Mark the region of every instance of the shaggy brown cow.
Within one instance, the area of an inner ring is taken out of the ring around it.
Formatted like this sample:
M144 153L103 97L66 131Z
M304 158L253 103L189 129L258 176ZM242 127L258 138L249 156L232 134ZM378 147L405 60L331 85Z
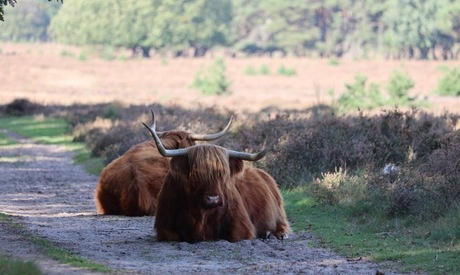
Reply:
M223 239L233 242L259 237L264 238L270 233L280 239L287 239L290 229L283 206L283 201L277 185L271 176L259 169L245 167L243 160L256 161L265 156L268 151L269 147L257 154L242 153L214 145L197 145L186 148L171 150L165 149L155 130L144 124L150 131L157 145L158 150L163 156L171 157L170 167L163 186L158 196L158 204L155 221L155 227L158 241L181 241L194 242Z
M139 144L129 149L126 153L114 160L103 169L94 196L98 214L135 216L154 215L157 207L157 197L169 168L169 159L161 156L155 148L155 143L151 140ZM171 149L184 148L195 144L195 141L201 140L206 141L217 139L227 132L232 122L233 116L226 127L220 132L208 135L194 134L183 131L173 131L163 132L160 134L162 142L166 148ZM152 117L154 122L154 114L152 110Z

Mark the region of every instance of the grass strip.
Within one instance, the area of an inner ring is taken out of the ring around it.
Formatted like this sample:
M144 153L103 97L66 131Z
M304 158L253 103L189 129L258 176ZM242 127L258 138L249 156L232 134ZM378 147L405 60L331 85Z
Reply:
M435 221L413 221L408 218L392 218L382 217L377 213L370 213L359 215L358 204L352 206L334 205L319 205L311 198L306 187L299 187L283 191L286 211L292 222L292 226L295 231L308 230L315 234L320 240L317 245L330 247L339 253L349 258L366 258L376 262L380 262L386 267L396 269L403 272L416 271L425 271L431 274L460 274L460 243L451 232L447 231L443 238L433 236L444 230L451 228L451 222L457 222L460 215L460 208L451 213L446 213L445 217Z
M49 240L45 238L31 235L27 231L23 226L12 217L3 213L0 213L0 222L1 222L9 227L24 238L32 243L46 255L51 258L63 263L76 267L98 272L108 273L113 271L113 270L103 265L91 261L84 258L73 255L70 251L59 247ZM0 274L42 274L39 272L32 272L38 269L38 266L34 262L17 260L7 256L0 256ZM32 273L27 273L30 269Z

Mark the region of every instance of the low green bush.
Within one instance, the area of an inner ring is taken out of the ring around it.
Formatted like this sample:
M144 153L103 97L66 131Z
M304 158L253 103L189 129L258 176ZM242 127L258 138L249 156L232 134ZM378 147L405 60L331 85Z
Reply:
M439 81L438 86L435 92L440 95L445 96L459 96L460 94L460 67L458 67L451 69L447 69L445 74Z
M415 86L415 82L412 79L406 72L399 71L395 70L397 71L393 71L388 82L387 81L386 90L390 98L387 104L388 105L408 106L411 100L408 93L410 89L411 89Z
M355 75L355 82L345 84L346 90L339 98L338 101L339 108L343 111L362 109L363 110L371 110L375 109L379 107L385 106L385 102L384 98L381 94L380 89L378 85L372 82L369 86L366 85L367 77L361 74Z
M288 76L292 76L296 75L296 70L294 68L290 68L286 67L283 65L282 65L278 68L277 73L280 75Z
M0 256L0 274L7 275L38 275L43 274L39 268L37 264L31 261L24 261L4 256Z
M213 64L212 64L207 68L199 70L196 75L191 87L200 90L203 95L226 95L231 93L230 89L231 83L227 78L226 73L226 66L224 60L221 58L215 60Z
M247 66L245 69L245 74L248 75L257 75L258 73L257 69L252 66Z
M269 75L271 72L269 66L265 64L264 64L262 65L261 65L259 69L259 73L263 75Z
M413 107L420 108L427 105L426 101L409 96L409 90L413 88L415 84L411 77L406 72L395 70L392 73L388 81L385 86L386 90L386 94L382 93L379 86L375 83L371 83L367 86L367 76L358 73L355 77L355 82L345 84L346 91L340 96L337 103L339 109L342 113L359 110L373 110L385 107Z

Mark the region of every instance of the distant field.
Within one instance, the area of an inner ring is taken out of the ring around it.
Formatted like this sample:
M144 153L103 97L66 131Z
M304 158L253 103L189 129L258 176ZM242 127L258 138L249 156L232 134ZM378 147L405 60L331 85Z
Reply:
M1 44L0 49L0 105L21 97L45 104L99 103L117 101L127 104L148 104L152 103L173 104L189 107L199 104L207 106L214 105L237 111L258 111L269 106L285 109L302 109L321 103L330 104L343 92L346 82L353 82L356 75L360 73L368 76L368 81L380 84L382 91L393 70L405 70L417 84L411 91L412 95L427 96L431 105L430 110L436 113L445 110L460 112L460 99L439 97L432 94L443 74L441 67L453 68L459 61L399 61L377 60L338 60L338 64L325 59L301 58L231 58L225 59L228 77L232 83L230 96L204 96L190 86L199 68L207 66L213 62L213 58L194 59L155 57L151 59L129 59L129 53L115 53L116 58L112 60L101 59L88 49L52 44ZM247 73L249 67L259 70L264 65L271 72L267 75L251 75ZM281 66L295 70L296 75L292 76L284 76L276 73Z

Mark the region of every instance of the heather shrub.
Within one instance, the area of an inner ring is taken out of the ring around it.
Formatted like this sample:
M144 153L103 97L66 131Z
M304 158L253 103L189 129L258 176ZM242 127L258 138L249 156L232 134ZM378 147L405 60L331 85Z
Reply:
M357 212L380 213L388 217L411 216L416 220L441 217L457 206L460 196L460 163L460 132L458 128L459 116L454 114L435 115L415 110L403 111L396 109L383 111L378 114L338 115L331 108L316 106L312 109L297 111L283 111L268 109L258 113L238 113L229 133L218 140L212 142L231 149L250 152L258 151L271 142L275 141L272 151L260 161L248 164L263 168L272 175L280 186L286 188L298 185L307 185L311 196L318 202L324 204L343 204ZM164 107L160 105L138 106L126 106L112 102L112 104L62 106L40 106L36 109L27 110L65 118L71 124L75 140L85 141L94 156L103 157L107 163L126 152L133 145L152 139L141 123L151 123L150 109L155 110L158 132L179 129L197 133L215 133L225 126L233 112L198 106L194 109L185 109L178 107ZM396 168L390 173L384 171L384 167L391 163ZM5 106L1 106L0 110L5 111Z
M334 172L321 173L321 177L315 179L311 184L309 190L311 195L316 202L320 204L327 204L331 205L336 204L349 204L353 202L361 200L365 197L366 183L363 177L361 177L354 175L350 175L343 169L339 168Z
M93 156L99 156L104 158L105 162L109 163L114 159L122 155L131 147L142 142L152 140L149 134L141 122L151 124L151 115L150 110L154 110L156 117L158 131L179 130L185 130L197 133L214 133L220 131L226 124L230 118L230 114L220 114L215 108L200 108L194 111L177 108L160 108L157 106L150 106L134 107L132 106L126 109L117 108L118 120L105 119L98 117L91 117L91 121L84 123L77 124L74 128L74 140L84 140L90 149ZM105 116L107 108L100 108L100 112Z
M34 114L43 109L43 106L40 105L30 101L29 100L24 98L19 98L21 99L16 99L12 101L12 102L5 105L3 112L8 115L17 116L21 116Z
M385 215L390 218L405 216L410 216L415 217L419 220L424 219L434 219L440 217L452 204L446 202L447 197L440 192L442 188L446 183L444 177L439 175L429 176L420 171L418 167L406 164L398 167L397 171L391 174L387 175L375 172L369 178L369 188L366 200L373 205L373 209Z

